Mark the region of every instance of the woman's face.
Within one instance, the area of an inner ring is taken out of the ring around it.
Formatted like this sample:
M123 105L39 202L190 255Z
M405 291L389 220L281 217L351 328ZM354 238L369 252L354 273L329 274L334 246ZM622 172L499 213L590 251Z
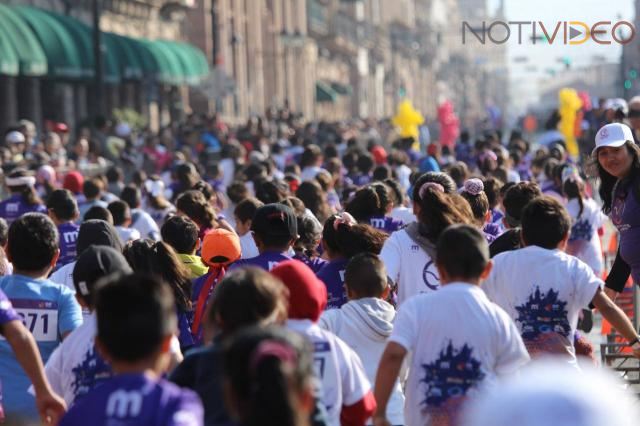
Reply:
M602 147L597 152L597 158L598 162L606 172L617 178L623 178L629 173L633 161L633 157L626 145L618 147Z

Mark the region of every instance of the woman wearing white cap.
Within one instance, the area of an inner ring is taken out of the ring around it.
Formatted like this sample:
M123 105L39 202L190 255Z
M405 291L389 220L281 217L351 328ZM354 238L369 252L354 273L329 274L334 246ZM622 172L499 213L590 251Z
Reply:
M596 135L596 146L592 153L597 161L597 168L600 181L599 193L603 203L603 210L610 218L620 233L620 240L617 256L611 271L606 281L606 291L609 296L614 297L622 291L630 273L635 283L640 283L640 148L634 142L632 131L627 125L620 123L612 123L602 127Z
M37 212L46 214L47 210L43 203L40 199L35 189L36 178L23 169L16 169L3 179L11 194L10 197L0 202L0 217L4 218L9 225L16 219L26 213L33 212Z

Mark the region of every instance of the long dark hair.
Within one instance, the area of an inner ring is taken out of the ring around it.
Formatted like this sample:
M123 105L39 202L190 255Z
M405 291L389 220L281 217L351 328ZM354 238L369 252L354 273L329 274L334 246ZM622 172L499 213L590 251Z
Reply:
M573 177L569 177L563 184L562 189L564 194L567 198L569 200L576 198L579 204L579 212L577 218L581 216L584 210L584 203L583 199L584 195L584 182L579 178Z
M328 218L331 213L331 209L326 200L326 195L319 183L312 181L305 181L301 183L296 192L296 197L300 199L304 203L305 207L313 213L320 222L324 222Z
M428 172L418 178L414 184L413 193L413 201L420 206L420 211L417 216L420 234L424 237L435 243L442 232L449 226L455 224L473 224L473 215L470 205L466 200L456 193L456 185L452 178L442 172ZM428 183L434 184L424 186Z
M353 224L341 223L335 226L335 222L339 215L333 215L325 223L322 235L324 244L332 252L340 255L345 258L349 259L359 253L366 252L375 254L379 254L386 238L387 234L374 228L367 224Z
M192 310L191 296L192 284L190 278L190 274L173 249L167 244L161 241L155 242L149 239L131 241L126 244L123 250L123 255L131 267L135 272L145 273L159 276L171 286L178 308L183 311L188 311Z
M197 190L188 190L181 194L176 201L176 208L185 214L200 227L213 228L217 227L218 223L216 219L216 213L213 207L205 197L203 193Z
M359 223L368 223L370 218L376 216L385 216L389 205L393 204L391 189L385 184L381 182L376 182L358 190L351 201L346 205L345 210L353 216Z
M607 214L611 211L613 200L613 196L612 191L618 179L604 170L598 160L597 151L594 160L596 165L598 176L600 180L600 184L598 192L603 202L602 211ZM640 148L632 142L628 141L624 143L629 153L633 158L630 173L624 180L626 182L633 182L640 173ZM640 189L638 186L632 190L639 201L640 199Z

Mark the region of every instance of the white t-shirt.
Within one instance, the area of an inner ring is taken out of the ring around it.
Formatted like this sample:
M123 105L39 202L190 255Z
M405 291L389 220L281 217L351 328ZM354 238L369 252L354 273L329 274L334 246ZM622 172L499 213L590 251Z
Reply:
M52 353L45 366L45 373L52 388L58 395L62 396L69 407L73 404L77 397L85 395L103 380L112 377L111 369L96 352L94 341L97 332L95 314L90 314L81 326L72 332ZM180 348L178 340L174 335L170 348L170 354L180 354Z
M132 223L131 223L130 227L138 230L142 238L147 239L151 239L157 241L161 240L159 228L157 224L150 214L139 208L136 208L131 210Z
M380 256L385 265L389 277L398 287L398 306L412 296L418 294L437 290L441 284L434 261L429 256L416 242L411 239L404 229L391 234L384 244Z
M137 240L141 238L140 232L134 228L129 228L121 226L115 226L115 227L121 242L124 246L127 242Z
M64 265L52 274L49 279L54 282L65 286L71 289L75 292L75 287L73 281L73 273L76 261L74 261L65 265Z
M341 340L333 334L324 330L309 320L288 320L287 327L291 330L304 335L314 346L314 370L316 378L320 380L321 392L321 400L326 408L328 425L335 426L340 426L340 414L343 406L351 406L362 400L371 390L371 386L360 360L356 353Z
M241 249L241 258L246 259L258 256L259 255L259 251L256 245L251 232L247 232L247 233L240 237L239 238Z
M391 218L402 221L405 225L416 221L416 218L412 210L404 206L400 206L393 208L389 215Z
M407 426L425 426L447 418L452 415L459 415L461 402L466 399L460 396L470 396L478 392L479 388L494 384L497 376L514 373L529 360L526 349L514 323L504 311L490 301L479 287L464 283L452 283L441 287L439 291L416 296L405 302L399 309L389 341L399 344L412 354L406 386L405 421ZM441 424L455 424L455 418L449 421Z
M596 202L592 199L583 199L583 213L578 217L580 207L577 199L570 199L566 207L572 219L572 225L571 232L567 249L567 253L577 257L591 267L596 275L600 275L603 269L602 247L598 234L598 230L607 219L606 215L601 211Z
M534 246L529 246L521 249L502 253L493 258L494 265L491 273L482 286L489 298L504 309L515 322L531 355L550 353L568 355L571 362L575 364L574 338L579 314L582 309L587 307L603 283L584 262L557 249L552 250Z

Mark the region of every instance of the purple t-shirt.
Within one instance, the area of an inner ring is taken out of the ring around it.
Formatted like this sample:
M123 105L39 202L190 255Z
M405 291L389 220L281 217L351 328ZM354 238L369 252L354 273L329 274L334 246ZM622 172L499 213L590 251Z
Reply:
M154 380L142 374L122 374L113 377L93 390L71 407L59 424L63 426L77 426L91 424L96 425L131 426L135 425L156 426L198 426L203 425L203 408L199 397L192 391L181 388L165 380Z
M64 223L58 226L60 255L56 264L55 269L56 270L62 266L72 262L76 259L77 253L76 243L79 230L79 225L70 222L68 223Z
M616 189L612 203L611 211L609 215L614 225L618 230L620 234L619 248L621 258L631 267L631 275L635 283L640 283L640 204L633 193L633 186L628 184L624 185L620 184ZM634 186L640 184L637 179L633 184Z
M323 281L327 289L328 301L325 309L337 309L347 302L346 292L343 286L346 266L348 262L348 259L336 259L330 261L317 272L317 277L322 281Z
M372 227L390 234L400 229L404 226L404 223L400 220L395 219L391 217L385 216L374 216L369 219L369 223Z
M229 270L233 270L245 266L253 266L261 268L267 271L271 271L278 263L292 259L291 257L283 253L277 252L265 252L261 254L252 258L246 259L241 259L233 263L229 268Z
M316 256L312 258L310 258L302 254L296 254L292 258L302 262L306 265L316 274L323 266L327 264L327 261L321 258Z
M10 301L2 290L0 290L0 326L1 326L11 321L22 319L14 309Z
M18 194L14 194L0 203L0 217L4 218L9 225L15 220L24 214L32 212L36 212L46 214L47 210L45 206L41 204L30 205L24 201L22 195Z

